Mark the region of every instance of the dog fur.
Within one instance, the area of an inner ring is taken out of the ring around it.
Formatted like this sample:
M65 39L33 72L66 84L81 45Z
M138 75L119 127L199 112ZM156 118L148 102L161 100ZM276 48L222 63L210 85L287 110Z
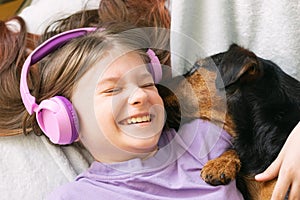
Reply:
M160 93L163 98L168 115L167 124L171 127L178 129L181 123L198 117L211 121L224 129L234 137L233 150L228 150L218 158L208 162L201 172L201 177L207 182L213 185L226 184L233 179L237 178L237 185L243 194L245 199L270 199L276 180L265 183L257 183L252 176L265 170L277 156L289 134L300 120L300 82L285 73L274 63L257 56L252 52L233 43L227 51L197 61L190 72L181 77L175 77L162 83L163 86L159 86ZM226 109L222 105L225 99ZM219 95L222 90L226 95Z

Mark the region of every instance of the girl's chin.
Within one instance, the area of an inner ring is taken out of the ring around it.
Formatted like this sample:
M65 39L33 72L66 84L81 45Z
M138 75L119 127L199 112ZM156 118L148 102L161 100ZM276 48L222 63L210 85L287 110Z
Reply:
M147 123L139 123L128 125L124 125L119 127L121 130L122 134L123 134L129 139L140 141L152 140L152 138L159 138L162 128L162 126L161 125L157 125L155 126L154 124L150 122L145 122Z

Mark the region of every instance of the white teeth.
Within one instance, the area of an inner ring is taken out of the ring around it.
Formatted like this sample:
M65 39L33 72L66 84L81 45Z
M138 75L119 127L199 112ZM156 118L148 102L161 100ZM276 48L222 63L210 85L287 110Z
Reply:
M150 119L150 117L148 116L143 116L141 120L144 121L149 121Z
M150 120L150 115L146 115L148 116L137 117L133 117L129 119L127 119L127 123L130 124L138 123L143 122L149 122Z
M140 117L139 117L135 120L138 122L142 122L142 118Z

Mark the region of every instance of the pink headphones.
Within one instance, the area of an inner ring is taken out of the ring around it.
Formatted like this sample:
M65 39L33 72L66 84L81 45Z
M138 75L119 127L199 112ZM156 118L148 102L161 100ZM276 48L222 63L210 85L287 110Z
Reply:
M85 35L90 32L96 31L96 28L92 27L80 28L61 33L47 40L35 49L27 58L22 69L20 83L20 91L23 103L25 105L26 109L30 115L34 112L36 113L36 119L41 129L53 144L70 144L75 141L78 137L79 124L76 112L68 99L62 96L55 96L49 99L44 100L38 105L35 101L35 97L30 94L27 82L27 76L29 69L29 67L36 63L52 52L65 44L72 39ZM156 84L162 79L162 69L159 60L151 49L146 52L151 60L150 71Z

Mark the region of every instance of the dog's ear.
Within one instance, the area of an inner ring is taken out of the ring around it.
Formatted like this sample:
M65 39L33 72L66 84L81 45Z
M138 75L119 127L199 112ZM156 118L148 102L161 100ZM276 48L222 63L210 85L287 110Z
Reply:
M223 85L224 83L223 88L228 88L233 85L239 84L250 83L256 80L257 80L257 78L261 77L263 72L262 68L262 64L259 60L259 59L254 53L236 45L235 46L231 46L227 54L222 61L222 62L219 67L221 78L222 76ZM221 88L223 87L218 87Z
M262 70L259 62L256 58L252 57L246 57L242 66L240 69L239 73L237 75L236 79L240 79L240 82L243 83L249 83L257 79L257 78L261 77L262 74Z

